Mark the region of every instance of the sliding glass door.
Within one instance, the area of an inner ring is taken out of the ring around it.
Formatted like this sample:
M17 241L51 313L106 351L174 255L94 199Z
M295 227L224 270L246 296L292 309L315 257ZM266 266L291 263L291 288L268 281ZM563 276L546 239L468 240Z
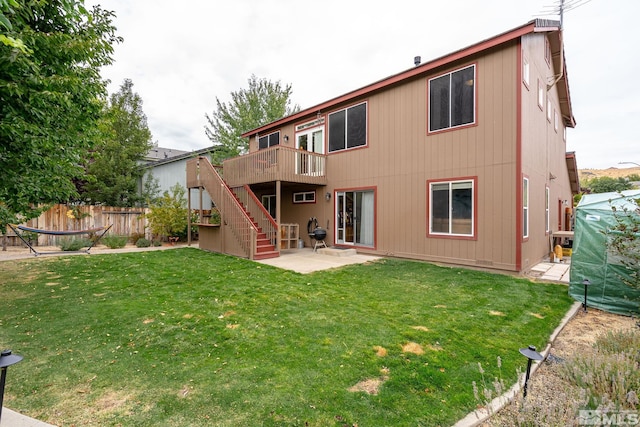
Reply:
M336 193L336 240L337 244L368 246L374 246L374 230L375 226L374 197L374 190L364 190L362 191L345 191Z

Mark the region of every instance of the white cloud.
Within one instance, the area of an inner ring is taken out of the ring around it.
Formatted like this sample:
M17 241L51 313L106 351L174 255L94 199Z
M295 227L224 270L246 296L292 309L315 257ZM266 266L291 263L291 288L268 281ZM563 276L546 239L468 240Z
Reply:
M417 2L408 0L380 3L361 0L312 2L293 0L236 0L232 2L192 0L180 4L166 0L87 0L88 5L100 3L104 9L116 11L118 32L126 41L115 50L115 64L103 70L104 77L113 80L109 90L114 93L125 78L132 78L136 92L142 97L150 128L159 145L184 150L200 149L211 144L204 134L205 114L213 112L216 97L226 103L231 92L247 87L247 79L252 75L292 85L294 103L306 108L412 67L414 56L420 55L425 62L526 23L557 2L550 0L515 1L509 0L451 0L447 2ZM640 85L635 84L638 61L635 44L635 17L640 13L640 3L621 0L592 0L565 15L565 47L572 102L578 127L568 131L568 150L577 152L578 167L615 167L619 161L640 161L640 150L635 123L639 114Z

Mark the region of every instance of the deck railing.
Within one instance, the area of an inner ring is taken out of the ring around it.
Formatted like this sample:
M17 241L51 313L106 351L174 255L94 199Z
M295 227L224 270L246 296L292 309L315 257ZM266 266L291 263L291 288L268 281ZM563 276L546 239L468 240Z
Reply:
M253 259L256 249L256 237L257 231L254 225L236 198L207 158L203 157L198 157L187 162L187 185L189 188L204 187L211 197L220 213L222 225L228 225L231 230L249 259Z
M280 146L274 146L269 148L230 159L224 161L223 165L225 182L231 187L236 187L248 184L276 181L282 181L323 185L327 185L326 170L326 155Z

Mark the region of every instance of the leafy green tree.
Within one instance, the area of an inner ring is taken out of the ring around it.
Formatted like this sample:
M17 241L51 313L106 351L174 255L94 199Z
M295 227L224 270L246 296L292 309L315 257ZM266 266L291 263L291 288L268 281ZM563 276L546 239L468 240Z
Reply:
M164 239L170 236L175 236L184 234L188 224L187 214L188 214L187 206L186 191L179 183L170 188L170 192L165 190L162 197L158 198L155 203L150 206L150 212L146 215L148 219L150 228L153 235L159 238Z
M617 192L627 190L632 188L632 186L628 179L621 177L617 178L608 177L604 176L602 177L598 177L585 181L583 187L590 189L591 193L596 193Z
M213 143L219 147L212 156L212 161L219 164L225 159L237 156L248 150L248 141L240 135L245 132L299 111L300 107L296 105L292 106L290 98L292 91L292 85L282 86L280 82L273 83L265 79L259 79L253 74L248 81L250 88L231 93L232 100L228 104L220 101L216 96L217 109L211 115L205 114L208 123L205 127L205 134Z
M132 90L133 84L130 79L125 79L118 92L111 95L110 100L104 111L104 116L100 123L101 141L98 143L87 167L87 183L81 195L82 200L113 206L132 206L140 204L144 201L144 196L138 192L138 183L143 173L139 165L152 146L151 134L148 128L146 116L142 109L142 98Z
M120 42L112 25L113 13L96 6L90 11L84 8L82 0L0 0L0 37L0 194L0 233L5 233L6 223L23 221L38 216L44 204L66 201L76 193L73 179L83 174L82 161L97 138L96 130L106 92L106 85L100 75L100 67L112 63L113 44Z

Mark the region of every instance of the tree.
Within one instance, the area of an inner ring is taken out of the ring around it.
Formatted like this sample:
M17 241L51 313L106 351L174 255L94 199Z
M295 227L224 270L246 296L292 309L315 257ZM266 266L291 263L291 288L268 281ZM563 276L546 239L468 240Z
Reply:
M147 119L142 109L142 98L132 90L133 84L130 79L125 79L118 92L111 95L110 101L105 108L103 117L99 127L101 136L87 166L87 182L81 192L81 199L93 203L100 203L110 206L134 206L144 201L138 190L138 180L142 177L143 173L139 166L145 155L152 148L152 137L147 125Z
M611 177L604 176L598 177L585 181L584 186L585 187L591 190L592 193L596 193L617 192L627 190L632 188L632 185L627 178L620 177L616 179Z
M113 13L96 6L90 11L84 9L83 0L0 0L1 21L0 30L0 147L0 233L4 234L7 222L19 222L38 216L43 204L66 201L77 192L72 179L83 174L82 161L96 140L96 130L106 92L106 83L100 78L100 67L112 63L113 44L120 42L112 25Z
M188 224L187 216L188 212L187 207L187 201L185 197L186 191L181 185L177 184L170 188L171 192L165 191L162 196L155 203L150 206L150 212L146 215L149 221L149 226L154 236L162 238L184 234Z
M248 150L248 141L240 135L245 132L299 111L301 107L297 105L291 106L290 98L292 91L291 85L282 86L280 82L273 83L265 79L259 79L253 74L248 81L249 89L243 89L231 93L232 100L229 104L222 102L216 97L217 109L211 115L205 114L208 123L205 127L205 134L214 144L219 146L212 157L213 163L221 163L224 159L234 157Z

